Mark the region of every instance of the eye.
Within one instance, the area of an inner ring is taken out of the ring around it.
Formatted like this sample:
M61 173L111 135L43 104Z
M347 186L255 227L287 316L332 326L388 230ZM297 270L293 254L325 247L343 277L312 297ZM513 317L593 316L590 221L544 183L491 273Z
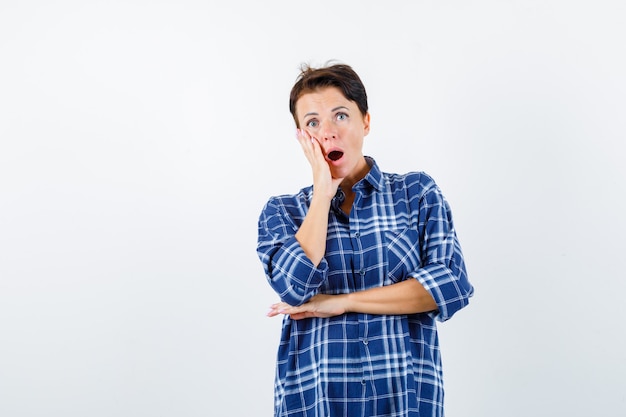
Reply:
M335 117L336 117L337 121L338 119L339 121L348 119L349 116L345 113L342 112L338 113L337 113Z
M310 119L306 124L306 126L310 128L314 128L318 127L319 123L316 119Z

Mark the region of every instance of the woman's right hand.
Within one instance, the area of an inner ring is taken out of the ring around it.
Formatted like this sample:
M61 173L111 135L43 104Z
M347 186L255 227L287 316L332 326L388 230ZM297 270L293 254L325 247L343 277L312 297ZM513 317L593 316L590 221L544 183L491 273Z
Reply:
M310 164L312 169L314 189L314 195L323 196L330 200L334 197L343 178L333 178L328 162L327 162L321 145L317 139L312 136L306 131L302 129L297 129L296 134L305 155Z

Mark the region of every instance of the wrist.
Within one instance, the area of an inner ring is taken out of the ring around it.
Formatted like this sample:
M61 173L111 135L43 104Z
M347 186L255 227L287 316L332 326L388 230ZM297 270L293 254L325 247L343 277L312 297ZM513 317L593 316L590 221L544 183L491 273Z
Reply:
M344 312L345 313L350 313L355 311L353 306L354 302L354 293L347 293L341 295L341 300Z
M319 192L315 192L315 189L314 191L311 202L311 207L316 206L318 206L324 209L328 209L335 194L331 195L330 197L327 193Z

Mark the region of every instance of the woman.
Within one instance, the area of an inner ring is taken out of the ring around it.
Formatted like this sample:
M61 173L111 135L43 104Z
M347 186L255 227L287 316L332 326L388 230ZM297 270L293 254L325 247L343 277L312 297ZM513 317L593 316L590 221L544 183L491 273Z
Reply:
M269 282L282 301L271 306L268 317L284 314L275 385L275 416L443 416L442 371L435 320L444 321L468 304L474 290L467 278L463 257L453 224L449 206L433 179L423 172L411 172L403 175L383 173L372 158L363 155L362 146L371 126L366 91L359 77L350 66L338 64L320 68L304 68L291 91L290 109L297 127L297 138L312 169L313 184L294 195L271 197L260 214L257 251Z

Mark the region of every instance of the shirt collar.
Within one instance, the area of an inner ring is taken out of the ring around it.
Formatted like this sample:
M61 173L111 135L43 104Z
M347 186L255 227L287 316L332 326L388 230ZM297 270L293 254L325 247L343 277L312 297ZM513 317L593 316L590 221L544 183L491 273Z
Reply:
M384 178L374 159L368 156L365 156L366 161L370 169L364 178L358 182L353 187L354 190L361 188L371 187L380 192L384 187ZM331 206L340 220L347 221L347 215L341 210L341 206L345 199L345 195L340 186L338 188L335 196L331 202Z
M377 164L373 158L365 155L366 162L370 167L370 169L366 176L352 188L360 188L369 185L378 191L381 191L384 187L384 179L382 173L379 168Z

